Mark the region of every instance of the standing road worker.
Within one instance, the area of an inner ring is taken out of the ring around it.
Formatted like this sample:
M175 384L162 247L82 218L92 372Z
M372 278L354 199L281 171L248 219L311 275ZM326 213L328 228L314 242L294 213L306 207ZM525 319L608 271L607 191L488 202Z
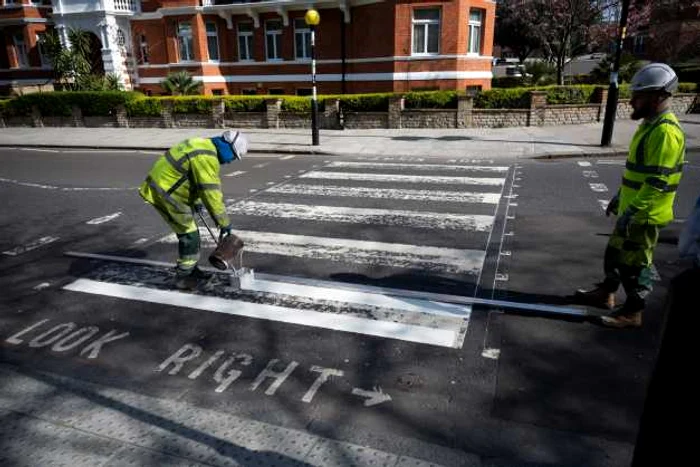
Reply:
M141 197L157 210L178 237L178 257L176 271L176 287L185 290L194 289L202 281L209 279L209 275L196 266L199 259L200 241L199 231L194 216L194 211L204 206L221 231L221 237L230 234L232 228L225 207L220 178L220 165L242 159L247 152L248 143L246 137L238 131L227 130L220 136L209 138L193 138L185 140L171 148L155 162L140 190Z
M578 290L575 296L580 303L613 310L609 315L602 318L602 324L614 328L641 327L646 298L652 290L652 261L660 230L674 219L673 206L685 159L685 136L676 116L670 110L671 95L678 88L678 79L674 71L667 64L651 63L640 69L631 81L633 120L644 119L632 139L620 189L610 202L606 210L606 215L615 214L617 221L604 254L604 281L591 290ZM626 302L621 306L615 308L615 294L621 284L626 292Z

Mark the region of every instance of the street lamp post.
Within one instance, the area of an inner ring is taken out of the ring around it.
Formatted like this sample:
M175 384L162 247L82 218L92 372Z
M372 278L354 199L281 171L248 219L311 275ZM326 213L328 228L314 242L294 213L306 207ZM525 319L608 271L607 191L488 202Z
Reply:
M320 145L319 137L318 118L318 106L316 80L316 58L315 33L316 27L320 22L320 16L317 10L311 9L306 12L305 19L306 24L310 26L311 34L311 56L312 78L312 145L316 146Z
M622 0L620 20L618 30L617 45L610 75L610 83L608 92L602 137L601 138L601 146L610 146L612 139L614 126L619 95L619 73L622 50L625 41L630 0Z

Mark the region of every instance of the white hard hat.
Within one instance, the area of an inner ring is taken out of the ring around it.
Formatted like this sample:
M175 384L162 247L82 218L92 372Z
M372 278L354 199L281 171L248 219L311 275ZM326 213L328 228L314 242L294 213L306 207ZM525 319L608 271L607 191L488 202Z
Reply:
M232 149L235 157L240 160L247 154L248 150L248 141L245 135L240 132L236 130L227 130L222 134L222 138L228 143L231 144Z
M678 77L671 67L662 63L651 63L641 68L633 77L630 87L632 91L664 91L670 94L674 92L678 87Z

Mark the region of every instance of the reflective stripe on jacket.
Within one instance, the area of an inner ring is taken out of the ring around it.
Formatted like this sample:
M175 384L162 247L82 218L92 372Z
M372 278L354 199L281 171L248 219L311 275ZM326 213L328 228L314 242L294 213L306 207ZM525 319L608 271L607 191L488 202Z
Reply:
M641 124L632 140L620 190L620 200L619 213L625 212L628 207L634 212L634 222L658 225L666 225L674 219L673 204L681 176L685 159L685 136L675 115L667 111L652 121Z
M199 198L203 203L219 227L229 226L229 222L221 189L220 166L215 145L207 138L193 138L184 141L170 149L156 161L140 189L140 193L146 202L165 207L172 218L178 220L192 216L192 207Z

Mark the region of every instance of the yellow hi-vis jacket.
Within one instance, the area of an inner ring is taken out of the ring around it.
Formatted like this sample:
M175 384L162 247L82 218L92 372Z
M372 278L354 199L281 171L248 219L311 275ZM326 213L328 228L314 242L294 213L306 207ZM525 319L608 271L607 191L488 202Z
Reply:
M669 112L665 112L652 121L643 123L638 129L632 139L620 190L620 201L619 210L620 214L629 208L634 213L633 220L637 223L659 225L666 225L674 219L673 206L676 192L680 181L685 159L685 136L676 116Z
M192 215L192 207L199 198L219 227L226 227L230 223L225 208L220 177L220 164L214 143L209 138L193 138L184 141L173 147L156 161L140 189L140 194L145 201L153 205L162 213L168 217L172 228L178 233L186 233L191 230L196 230Z

